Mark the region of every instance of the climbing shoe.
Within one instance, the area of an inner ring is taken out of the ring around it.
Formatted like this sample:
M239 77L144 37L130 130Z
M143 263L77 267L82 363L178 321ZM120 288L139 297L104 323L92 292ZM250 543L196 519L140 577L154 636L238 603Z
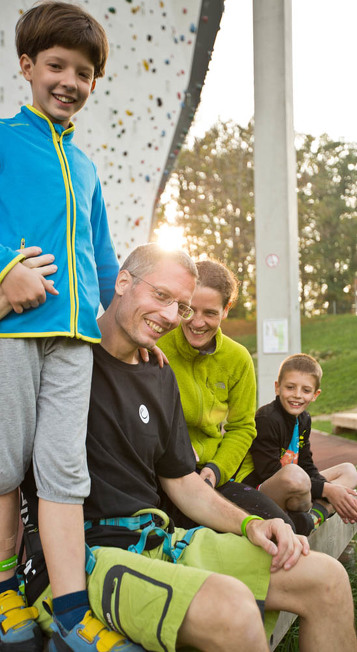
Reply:
M70 631L64 629L54 616L52 626L53 634L49 646L49 652L143 652L143 648L116 632L108 629L105 625L93 616L91 611L88 610L81 622L73 627Z
M13 590L9 590L0 594L0 652L42 652L43 648L42 634L39 625L35 622L38 615L38 610L34 607L27 607L23 595Z

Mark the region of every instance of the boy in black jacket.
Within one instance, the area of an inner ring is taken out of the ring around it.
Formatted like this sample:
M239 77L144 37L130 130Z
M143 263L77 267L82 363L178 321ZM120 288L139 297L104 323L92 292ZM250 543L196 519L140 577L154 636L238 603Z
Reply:
M276 397L274 401L258 409L256 416L257 435L241 468L248 472L244 482L258 488L272 499L291 516L298 531L307 534L336 511L345 523L357 523L357 493L354 488L357 484L357 470L351 463L343 463L325 470L320 474L313 461L310 445L311 418L306 410L311 402L315 401L320 393L321 367L315 359L305 354L294 354L285 359L281 365L275 387Z

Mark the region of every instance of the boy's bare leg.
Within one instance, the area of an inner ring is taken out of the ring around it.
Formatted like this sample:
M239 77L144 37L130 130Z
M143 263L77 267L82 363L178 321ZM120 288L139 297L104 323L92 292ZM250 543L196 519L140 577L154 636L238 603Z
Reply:
M85 568L85 550L84 531L83 510L82 505L64 504L39 499L39 529L51 585L54 598L69 593L80 591L86 589Z
M307 557L301 556L295 566L288 571L280 570L272 574L265 605L267 610L276 609L283 609L300 615L299 640L299 652L310 652L314 650L324 650L324 652L333 652L345 650L351 652L357 652L357 641L354 626L354 612L352 595L348 576L342 565L335 559L327 555L311 551Z
M294 464L290 464L284 466L271 477L264 481L260 487L260 491L271 498L285 511L308 511L311 507L311 481L307 473L300 467Z
M346 487L353 489L357 486L357 472L356 467L352 464L347 462L329 468L320 472L329 482L340 484Z
M192 601L189 607L178 633L177 648L189 645L205 652L234 652L238 649L242 652L268 652L268 646L260 612L253 595L246 586L234 578L225 575L211 574L204 583Z
M352 523L356 522L357 518L356 511L356 498L353 494L354 492L348 490L354 490L357 485L357 472L356 468L353 464L346 462L321 471L321 474L327 479L330 484L324 486L324 494L328 499L325 500L324 496L315 500L315 502L322 504L329 514L333 514L336 510L340 515L342 519L346 522L350 521ZM338 485L342 491L342 487L346 489L346 494L352 495L352 498L350 496L346 496L346 500L351 500L348 511L344 515L348 517L346 521L340 508L342 507L337 502L336 494L330 495L332 489L331 485ZM331 502L327 502L329 498Z
M17 489L9 493L0 496L0 562L12 558L16 553L16 544L18 528L19 512L19 493ZM15 572L15 568L0 572L0 581L5 581L11 578Z

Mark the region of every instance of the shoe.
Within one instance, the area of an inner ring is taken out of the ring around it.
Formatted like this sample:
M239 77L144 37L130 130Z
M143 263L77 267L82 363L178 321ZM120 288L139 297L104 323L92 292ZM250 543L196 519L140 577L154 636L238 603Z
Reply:
M315 525L315 521L312 514L310 512L288 511L288 515L291 519L295 527L296 533L307 536L314 530Z
M82 621L70 631L64 629L54 616L52 626L53 634L49 644L49 652L111 652L143 652L144 649L113 630L109 630L106 626L92 615L91 611L87 611Z
M13 590L9 590L0 594L0 652L42 652L43 648L42 634L39 626L35 621L38 616L38 610L34 607L27 607L23 596L19 593Z

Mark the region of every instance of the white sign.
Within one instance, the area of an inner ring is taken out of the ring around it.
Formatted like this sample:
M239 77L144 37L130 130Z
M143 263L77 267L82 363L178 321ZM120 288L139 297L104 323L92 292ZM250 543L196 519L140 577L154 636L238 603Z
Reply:
M263 353L288 353L288 319L268 319L263 321Z

